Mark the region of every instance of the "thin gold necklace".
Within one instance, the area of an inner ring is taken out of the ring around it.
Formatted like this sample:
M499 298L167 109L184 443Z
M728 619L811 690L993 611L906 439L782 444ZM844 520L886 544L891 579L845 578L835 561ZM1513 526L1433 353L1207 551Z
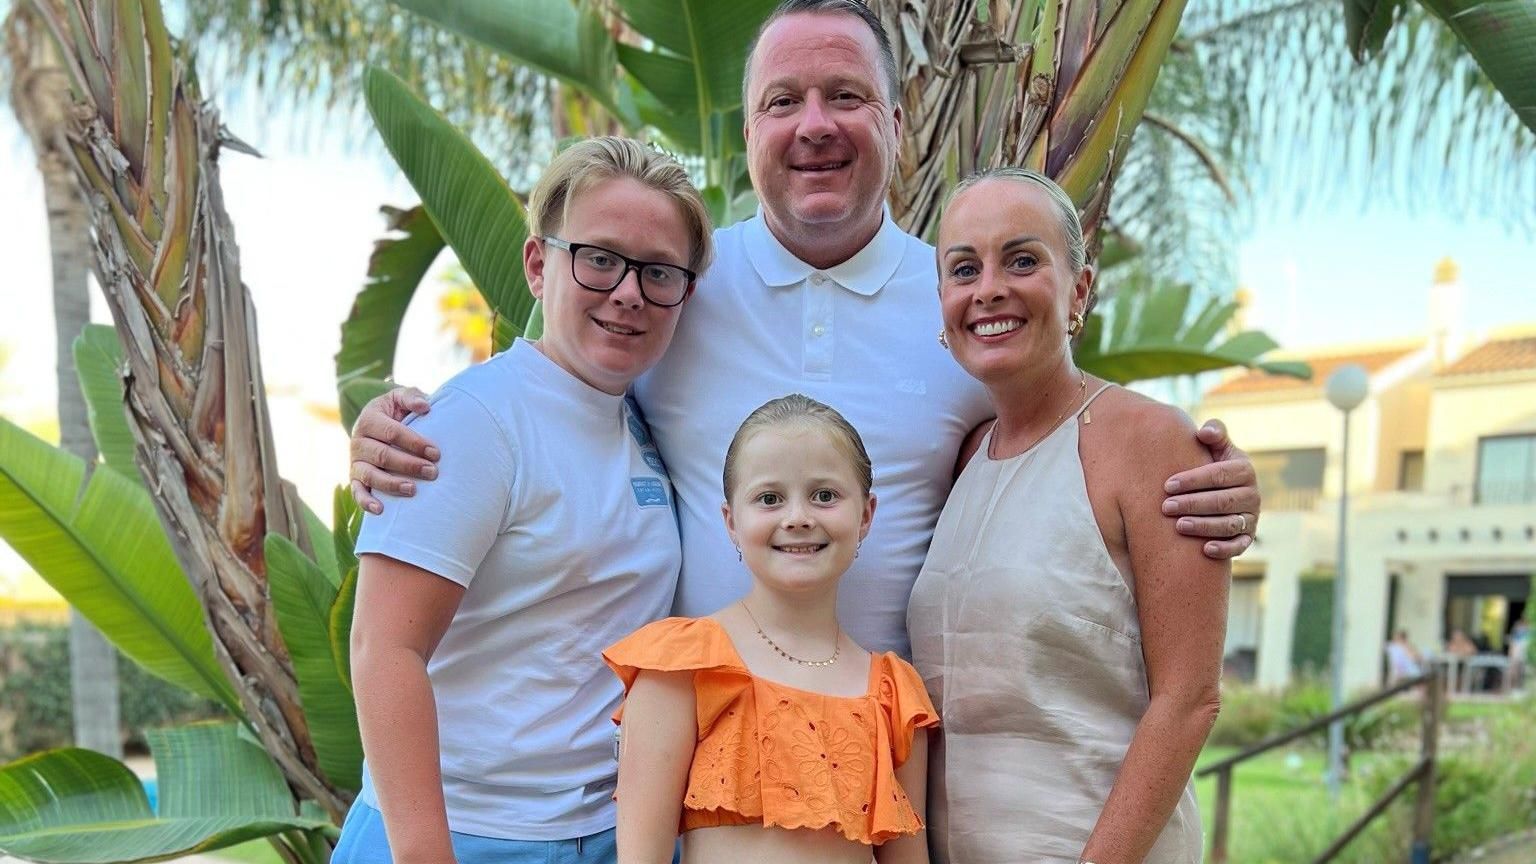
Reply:
M834 652L827 660L807 660L792 655L779 646L763 629L743 599L738 603L746 613L756 629L757 633L777 654L786 659L801 665L809 667L825 667L833 665L839 659L841 647L841 632L839 627L835 636Z
M1067 404L1062 412L1054 422L1035 440L1019 451L1020 455L1034 447L1059 428L1071 410L1082 402L1086 391L1086 375L1085 370L1079 369L1079 391L1076 398ZM988 442L988 458L997 459L996 453L997 439L995 433ZM992 431L996 431L995 423Z

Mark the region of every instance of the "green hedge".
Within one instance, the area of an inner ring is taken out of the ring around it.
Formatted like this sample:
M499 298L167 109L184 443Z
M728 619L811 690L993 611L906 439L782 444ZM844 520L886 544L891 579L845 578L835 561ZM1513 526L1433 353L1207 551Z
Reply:
M1208 741L1211 746L1245 747L1330 713L1331 699L1327 684L1315 677L1300 678L1280 692L1240 685L1224 685L1222 697L1222 708ZM1376 750L1411 743L1420 728L1421 704L1414 700L1395 699L1344 720L1346 745L1353 752ZM1305 743L1322 747L1326 742L1326 730L1318 730ZM1347 696L1347 700L1366 694L1358 693Z
M73 730L68 649L68 626L54 623L22 622L0 627L0 762L37 751L71 744ZM130 661L119 656L121 722L125 748L130 752L146 752L143 729L226 716L220 707L151 676Z
M1536 700L1529 698L1508 704L1500 711L1472 719L1442 742L1436 789L1436 811L1432 845L1435 861L1443 861L1498 839L1536 827L1536 737L1530 733L1531 718L1536 715ZM1412 756L1407 756L1367 780L1373 794L1381 794L1393 776L1411 765ZM1411 831L1412 807L1394 807L1392 818L1394 831L1405 836Z
M1331 571L1315 571L1304 575L1300 581L1297 609L1294 619L1291 663L1294 671L1303 675L1325 675L1331 666L1332 622L1334 579Z

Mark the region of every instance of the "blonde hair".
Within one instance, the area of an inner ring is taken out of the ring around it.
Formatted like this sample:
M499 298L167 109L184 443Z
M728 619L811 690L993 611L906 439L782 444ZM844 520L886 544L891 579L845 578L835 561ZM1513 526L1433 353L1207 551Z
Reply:
M727 449L723 473L723 488L727 502L731 498L736 482L735 467L739 451L754 435L766 429L789 425L819 429L827 433L833 442L848 458L865 494L872 490L872 464L859 433L839 412L827 405L804 395L796 393L768 401L750 413L737 430Z
M623 177L633 179L671 198L677 205L688 229L690 245L688 268L698 274L708 268L713 256L711 220L707 206L681 165L670 156L636 140L614 136L602 136L579 141L556 156L529 195L527 216L530 234L541 237L559 232L567 220L572 202L580 192L604 180Z
M952 190L945 202L944 208L946 212L960 194L974 186L991 179L1009 180L1015 182L1032 183L1044 189L1056 211L1062 234L1067 243L1069 259L1074 277L1082 272L1087 263L1086 244L1080 219L1075 205L1068 193L1050 178L1038 172L1020 167L1005 166L975 171L960 181Z

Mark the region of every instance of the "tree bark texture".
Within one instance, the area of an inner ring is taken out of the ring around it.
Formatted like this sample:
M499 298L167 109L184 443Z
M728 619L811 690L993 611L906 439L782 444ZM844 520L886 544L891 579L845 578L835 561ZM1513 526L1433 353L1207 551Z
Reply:
M253 305L241 278L233 230L223 204L217 162L221 149L232 142L171 48L159 4L84 0L29 0L62 50L75 99L68 126L70 167L90 202L96 271L125 350L125 402L137 445L136 458L171 544L202 602L218 660L239 696L247 720L299 796L316 801L337 820L345 811L352 795L328 782L319 769L291 662L278 631L268 591L263 543L269 532L281 534L312 554L297 494L278 475L260 368Z
M52 42L41 35L33 19L17 19L12 25L20 29L10 51L13 67L10 104L32 142L42 180L49 232L56 343L57 408L61 447L87 464L86 481L98 457L74 363L73 341L89 321L89 271L90 249L88 209L66 156L65 126L71 100L68 81ZM121 758L122 748L116 651L84 617L72 609L70 620L70 661L73 732L76 745Z

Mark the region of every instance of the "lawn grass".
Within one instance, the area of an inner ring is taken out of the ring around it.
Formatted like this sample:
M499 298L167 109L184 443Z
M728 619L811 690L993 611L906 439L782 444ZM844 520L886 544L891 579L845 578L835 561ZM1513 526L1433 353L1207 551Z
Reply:
M1357 754L1351 761L1352 778L1344 785L1337 805L1330 798L1325 781L1325 752L1314 748L1279 748L1238 765L1233 774L1228 860L1264 864L1310 860L1370 805L1367 777L1373 772L1394 771L1402 764L1401 756L1371 753ZM1382 861L1383 825L1354 841L1341 861ZM1215 776L1196 780L1196 790L1208 845L1214 830ZM1202 753L1197 768L1235 753L1238 748L1213 746ZM1395 807L1412 806L1411 791L1406 802L1401 797Z

